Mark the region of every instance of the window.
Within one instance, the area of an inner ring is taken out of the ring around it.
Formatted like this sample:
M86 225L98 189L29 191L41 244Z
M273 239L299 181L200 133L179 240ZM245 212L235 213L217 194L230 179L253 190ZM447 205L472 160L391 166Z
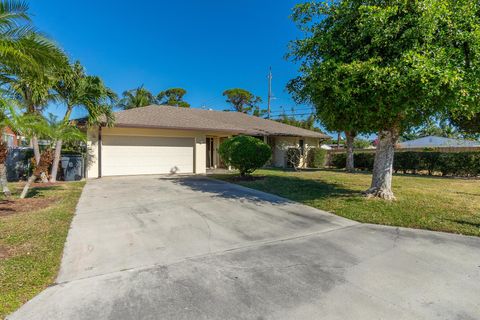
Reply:
M300 153L303 157L304 153L305 146L304 145L304 140L302 139L299 140Z

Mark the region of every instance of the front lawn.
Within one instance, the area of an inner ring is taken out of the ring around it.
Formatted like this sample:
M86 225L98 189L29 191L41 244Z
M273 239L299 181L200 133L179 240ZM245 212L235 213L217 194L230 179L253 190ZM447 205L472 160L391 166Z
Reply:
M271 193L355 220L360 222L425 229L470 235L480 236L480 180L402 175L396 175L393 180L393 186L397 201L389 202L377 199L367 199L360 193L369 187L371 175L363 173L350 174L342 171L327 170L295 172L286 172L279 170L258 170L255 175L266 177L252 181L240 181L233 179L231 174L215 175L211 177L225 180L263 191Z
M58 271L65 241L75 208L85 182L72 182L49 185L37 185L31 189L26 199L21 200L17 198L23 184L11 184L10 187L15 194L10 201L0 199L0 320L12 312L41 291L54 281Z

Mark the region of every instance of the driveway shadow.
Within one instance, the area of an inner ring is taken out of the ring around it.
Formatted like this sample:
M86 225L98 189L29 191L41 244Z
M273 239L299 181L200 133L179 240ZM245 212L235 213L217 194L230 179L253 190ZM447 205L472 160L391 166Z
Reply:
M343 188L341 186L317 180L304 179L290 176L267 176L263 179L252 181L239 182L238 184L228 182L232 175L215 175L210 178L204 177L188 177L166 178L176 184L187 187L192 190L211 194L215 197L219 197L228 199L247 200L255 202L268 202L274 204L279 204L290 203L294 201L302 202L324 198L354 196L358 196L362 192Z
M267 202L271 204L278 204L291 203L292 201L275 195L243 187L239 185L211 178L198 176L188 176L190 177L159 178L162 180L167 180L173 183L187 188L194 191L204 193L216 198L220 198L244 201L256 202L260 203L263 202Z

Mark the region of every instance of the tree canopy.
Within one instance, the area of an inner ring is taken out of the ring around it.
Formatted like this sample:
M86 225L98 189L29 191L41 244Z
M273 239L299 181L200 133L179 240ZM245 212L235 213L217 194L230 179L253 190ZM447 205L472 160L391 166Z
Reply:
M164 105L180 107L189 108L190 104L183 99L187 92L185 89L181 88L171 88L164 91L161 91L157 96L158 103Z
M143 86L133 89L122 92L122 98L118 102L117 107L118 107L124 110L147 106L153 104L157 102L156 98L150 91L146 89Z
M260 97L256 96L252 93L244 89L238 88L234 88L223 91L223 95L227 98L226 102L231 104L233 110L238 112L245 113L249 113L258 116L262 115L264 111L260 109L259 105L262 101Z
M480 30L478 2L466 0L422 0L416 1L394 0L386 2L382 0L342 0L344 1L312 2L299 4L294 9L292 17L305 36L291 43L289 56L300 64L300 76L290 82L289 87L296 99L310 101L316 106L318 116L328 129L349 128L366 133L378 132L381 142L378 148L372 188L387 198L393 198L389 183L393 158L393 147L401 133L408 129L420 126L433 116L450 112L460 113L470 117L478 111L480 94L479 71Z

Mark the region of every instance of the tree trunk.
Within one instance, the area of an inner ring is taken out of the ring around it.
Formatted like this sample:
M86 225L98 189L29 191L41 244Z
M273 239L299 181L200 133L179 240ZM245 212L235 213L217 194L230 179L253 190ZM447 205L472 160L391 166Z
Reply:
M4 163L0 163L0 184L2 188L2 191L5 197L7 197L7 198L11 196L11 193L8 187L7 182L7 173L6 164Z
M32 183L35 182L36 178L37 178L36 176L32 174L28 179L26 184L25 185L22 192L20 196L20 199L24 199L26 196Z
M56 182L57 173L58 173L59 164L61 156L61 154L62 144L63 142L60 138L56 143L54 154L54 158L51 171L50 182L54 183L55 182Z
M51 171L50 182L56 182L57 175L61 156L61 151L63 142L61 139L56 142L54 157L54 158ZM67 109L63 119L64 122L68 122L73 109L73 106L69 105L67 105Z
M346 164L346 170L349 172L353 172L355 171L354 162L354 141L356 134L355 132L351 131L347 131L345 132L346 138L347 151Z
M37 137L33 136L35 137L32 137L31 141L33 149L35 161L37 165L39 164L41 156ZM42 183L48 183L48 178L46 173L42 172L42 173L40 176Z
M366 192L367 196L372 197L377 197L388 200L395 200L391 185L392 181L394 153L394 150L398 137L396 130L391 130L389 131L382 131L379 133L377 149L376 150L374 164L371 187Z
M35 160L35 162L37 165L40 161L40 150L37 137L35 135L33 138L32 136L31 142L33 149L34 156Z

